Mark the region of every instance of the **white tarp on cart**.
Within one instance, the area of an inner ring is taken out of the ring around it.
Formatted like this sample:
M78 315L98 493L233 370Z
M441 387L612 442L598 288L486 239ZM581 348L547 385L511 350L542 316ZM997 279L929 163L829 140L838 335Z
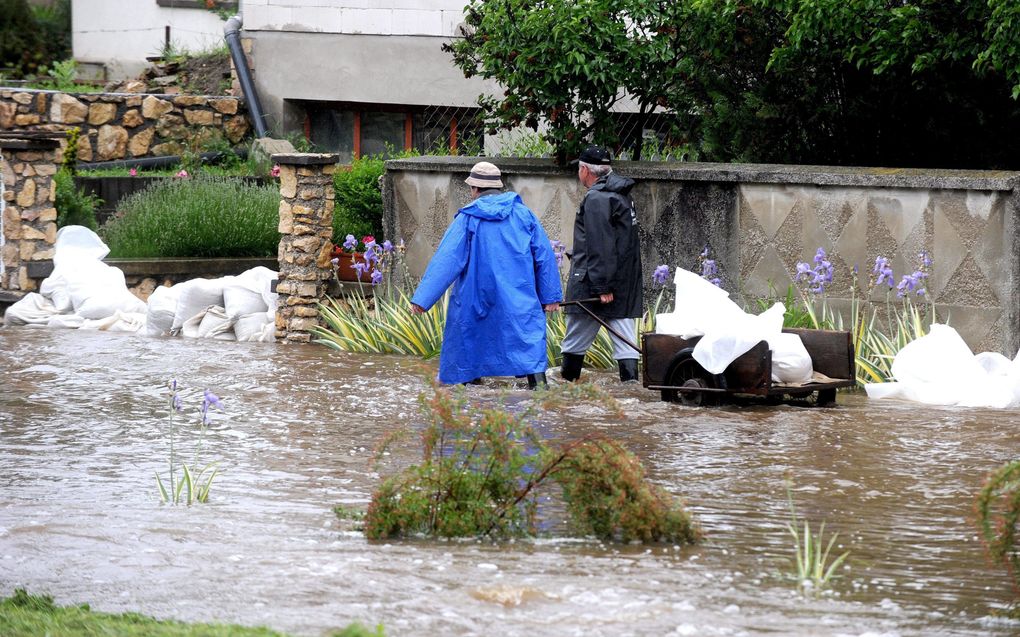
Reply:
M150 335L181 335L189 337L247 341L274 341L276 296L269 287L278 274L264 267L253 268L240 275L211 279L194 279L169 287L157 287L150 296L147 304L128 291L122 271L101 261L110 250L92 230L79 226L66 226L58 232L55 247L53 273L41 283L39 293L30 293L9 308L4 317L5 324L133 332L142 331Z
M866 384L865 388L869 398L896 398L926 404L971 407L1010 408L1020 407L1020 352L1013 361L998 353L985 352L974 355L955 329L943 324L933 324L928 334L909 343L895 357L891 369L895 382Z
M674 312L656 315L656 332L677 335L683 338L702 337L694 348L693 357L706 371L715 374L722 373L730 363L764 339L772 351L773 381L785 383L800 383L809 381L812 376L812 361L798 335L782 333L785 306L778 302L759 315L748 314L730 299L727 292L692 272L677 267L674 278L676 289L676 307Z

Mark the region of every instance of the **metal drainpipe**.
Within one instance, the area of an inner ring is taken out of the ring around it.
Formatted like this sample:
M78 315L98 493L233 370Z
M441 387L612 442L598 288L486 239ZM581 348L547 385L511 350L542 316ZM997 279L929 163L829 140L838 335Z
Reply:
M236 15L228 19L224 27L224 34L241 87L252 117L257 138L263 138L268 136L263 110L247 64L247 60L240 43L240 32L243 22L240 15Z

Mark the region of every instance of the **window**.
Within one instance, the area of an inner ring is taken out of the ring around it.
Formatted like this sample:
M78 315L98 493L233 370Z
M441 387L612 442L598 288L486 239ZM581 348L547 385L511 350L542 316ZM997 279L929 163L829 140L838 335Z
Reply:
M305 137L323 151L340 153L342 163L366 155L384 154L389 151L416 150L424 154L459 152L463 154L477 154L482 150L484 130L478 109L461 107L378 105L372 104L307 102L305 106Z

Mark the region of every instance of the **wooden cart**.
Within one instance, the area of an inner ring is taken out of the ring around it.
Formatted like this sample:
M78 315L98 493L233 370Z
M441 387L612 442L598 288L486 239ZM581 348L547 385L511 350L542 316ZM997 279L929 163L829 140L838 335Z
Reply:
M806 384L787 385L773 382L771 352L766 341L762 341L730 364L722 374L711 374L693 359L693 350L700 337L685 339L672 335L648 333L642 337L643 385L648 389L661 391L662 400L694 406L749 399L771 402L797 401L820 406L834 406L837 388L855 386L855 354L849 331L785 329L782 331L799 335L812 360L815 377Z

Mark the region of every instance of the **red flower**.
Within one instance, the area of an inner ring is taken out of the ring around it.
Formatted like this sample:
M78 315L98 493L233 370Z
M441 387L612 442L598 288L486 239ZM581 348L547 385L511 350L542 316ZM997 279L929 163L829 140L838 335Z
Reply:
M366 245L375 242L375 238L371 235L367 235L362 238L362 243Z

